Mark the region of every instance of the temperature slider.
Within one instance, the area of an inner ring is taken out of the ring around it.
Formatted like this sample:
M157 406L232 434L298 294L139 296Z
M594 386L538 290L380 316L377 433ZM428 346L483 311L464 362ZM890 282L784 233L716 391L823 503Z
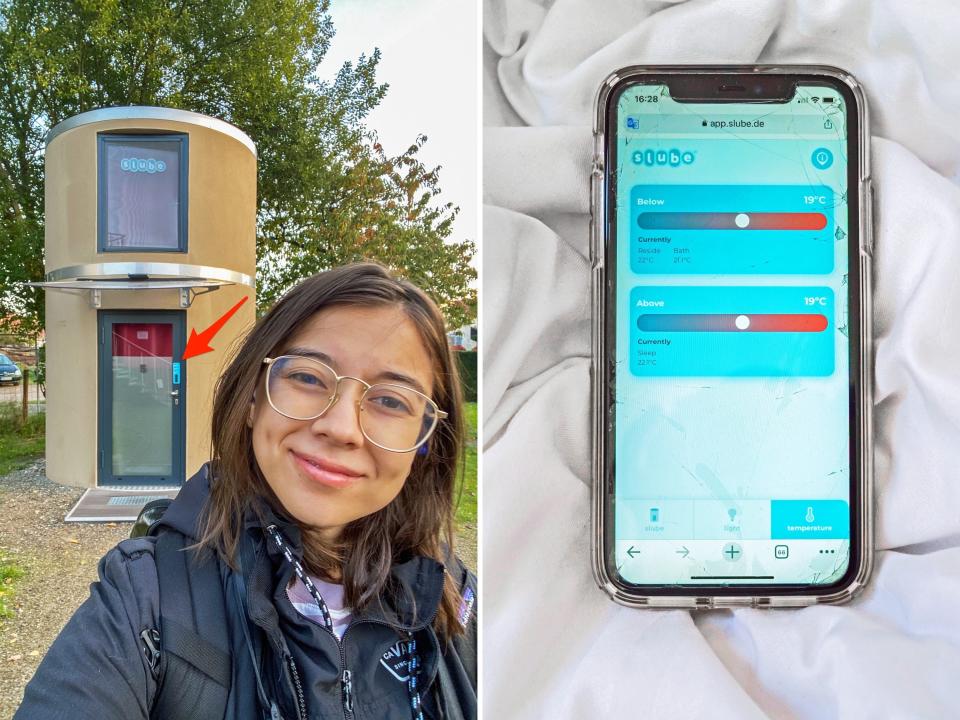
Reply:
M814 212L681 212L641 212L638 217L639 227L645 230L665 230L669 229L696 230L821 230L827 226L826 214Z
M825 377L833 374L835 367L835 337L842 334L834 332L834 294L831 288L820 286L706 286L661 285L657 286L636 286L631 289L630 343L633 350L630 355L630 372L637 377Z
M640 314L637 319L637 328L643 332L813 332L821 332L827 329L828 322L826 316L821 314Z

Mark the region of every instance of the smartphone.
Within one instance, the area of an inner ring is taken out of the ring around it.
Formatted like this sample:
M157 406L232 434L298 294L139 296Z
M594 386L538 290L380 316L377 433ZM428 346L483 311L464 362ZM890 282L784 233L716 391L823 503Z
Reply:
M593 567L598 584L620 603L640 607L794 606L847 601L866 585L873 557L870 321L871 195L866 103L860 84L844 70L821 66L659 66L624 68L606 79L597 96L592 192L591 257L593 276Z

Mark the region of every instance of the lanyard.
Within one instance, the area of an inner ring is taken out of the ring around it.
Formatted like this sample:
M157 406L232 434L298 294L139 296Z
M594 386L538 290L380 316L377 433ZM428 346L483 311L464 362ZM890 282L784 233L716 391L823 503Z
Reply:
M333 633L333 622L327 606L319 592L310 578L305 572L301 564L295 557L275 525L270 525L266 529L288 562L292 565L297 576L306 587L308 591L317 603L320 609L325 627Z
M328 607L314 584L292 552L290 548L275 525L271 524L265 529L285 558L293 567L295 573L319 606L325 627L333 634L333 623ZM407 641L401 644L407 663L408 672L407 687L410 704L414 720L423 720L420 694L417 680L420 668L420 660L416 650L416 641L412 633L407 632Z

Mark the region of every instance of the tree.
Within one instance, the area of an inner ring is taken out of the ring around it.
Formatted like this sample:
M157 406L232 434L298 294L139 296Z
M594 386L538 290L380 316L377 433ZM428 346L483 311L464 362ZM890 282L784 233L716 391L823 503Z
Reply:
M366 258L380 261L422 286L437 300L453 328L476 317L476 296L470 285L476 274L468 264L475 250L472 241L450 241L456 207L439 201L438 170L425 167L416 155L427 138L420 136L402 155L389 157L363 122L388 89L376 80L379 51L342 66L331 81L323 81L318 69L335 33L326 0L72 0L0 0L0 223L5 243L0 259L0 316L19 315L23 323L39 330L44 320L44 292L18 284L43 279L43 154L46 131L65 118L93 108L121 105L155 105L186 109L218 117L242 128L258 146L258 304L264 309L300 278L344 262Z

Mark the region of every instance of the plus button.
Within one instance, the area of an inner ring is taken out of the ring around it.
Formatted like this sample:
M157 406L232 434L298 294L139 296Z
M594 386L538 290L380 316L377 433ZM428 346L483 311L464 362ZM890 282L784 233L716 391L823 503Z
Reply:
M742 549L737 543L729 543L724 546L723 553L725 559L732 562L738 560L742 553Z

